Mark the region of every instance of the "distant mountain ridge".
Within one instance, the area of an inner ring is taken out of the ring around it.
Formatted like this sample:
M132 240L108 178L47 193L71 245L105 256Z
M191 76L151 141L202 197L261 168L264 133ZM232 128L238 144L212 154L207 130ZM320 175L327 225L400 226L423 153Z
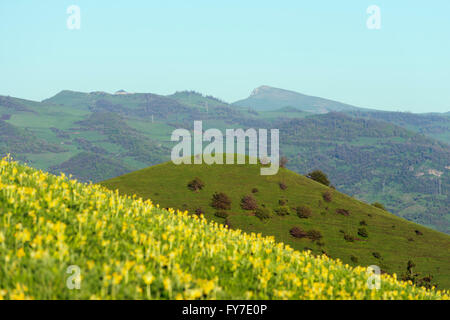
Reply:
M364 109L343 103L323 98L306 95L293 91L266 86L261 86L253 90L253 91L248 98L234 102L233 105L243 107L250 107L258 111L267 111L279 109L285 107L293 107L300 110L317 114L330 112L333 111L349 111L364 110Z

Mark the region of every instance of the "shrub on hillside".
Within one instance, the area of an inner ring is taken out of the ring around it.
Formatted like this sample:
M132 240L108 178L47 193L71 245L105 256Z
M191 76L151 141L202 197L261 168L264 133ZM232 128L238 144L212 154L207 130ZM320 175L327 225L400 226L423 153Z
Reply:
M270 210L266 208L257 208L255 211L255 216L262 220L269 219L270 219L272 215L271 214Z
M251 195L245 195L241 200L241 208L245 210L255 210L258 206L256 199Z
M258 193L259 192L258 188L253 188L252 191L252 193Z
M282 206L287 205L288 201L289 200L284 199L280 199L278 202L280 206Z
M274 210L275 213L280 216L285 216L290 214L290 210L288 206L280 206Z
M365 220L361 220L363 221L360 221L360 225L363 226L367 226L367 224Z
M286 168L286 166L288 162L288 158L284 156L280 158L280 164L279 164L281 168Z
M296 208L296 212L299 218L307 219L307 218L311 217L312 213L312 211L309 207L305 206L300 206Z
M286 190L287 189L287 185L283 182L280 182L279 185L281 190Z
M358 263L358 257L357 257L353 255L351 255L350 259L353 263L357 264L355 263Z
M350 214L349 210L345 209L336 209L336 213L339 214L346 216L349 216Z
M330 182L326 174L319 170L315 170L307 174L306 177L311 179L324 185L329 186L330 184Z
M348 242L353 242L355 241L355 237L351 235L347 234L344 234L344 239Z
M380 202L376 202L371 205L382 210L385 210L386 212L386 209L383 204L379 203Z
M372 253L375 258L380 259L381 259L381 254L378 252L374 252Z
M216 217L218 217L226 219L229 215L226 211L220 210L221 211L217 211L215 214Z
M366 228L359 228L358 231L358 235L360 235L362 237L366 238L368 237L368 233Z
M307 236L310 240L315 241L322 239L322 235L320 231L316 230L310 230L307 232Z
M188 183L188 185L187 185L190 190L197 192L202 189L203 189L205 185L203 181L200 179L196 177L196 178Z
M196 209L195 210L195 214L199 216L205 213L203 209L201 207Z
M402 275L401 275L400 279L404 281L410 281L415 285L418 287L424 287L430 290L433 286L436 287L437 285L432 283L433 277L432 275L429 275L422 278L420 273L414 271L415 266L416 266L414 262L410 260L409 260L407 264L407 268L406 272Z
M212 198L212 202L211 206L217 209L226 210L230 210L231 208L231 199L224 193L215 193Z
M290 233L293 237L298 238L303 238L307 237L307 233L299 228L300 227L294 227L290 229Z
M418 230L415 230L416 235L419 235L420 236L424 234L420 231Z
M326 191L322 194L324 201L329 202L331 202L333 199L333 193L329 190Z

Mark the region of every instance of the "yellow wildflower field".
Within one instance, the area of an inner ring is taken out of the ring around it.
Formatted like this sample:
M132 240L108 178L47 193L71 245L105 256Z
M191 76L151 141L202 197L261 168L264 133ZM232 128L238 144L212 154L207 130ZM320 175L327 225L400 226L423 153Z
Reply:
M272 237L244 233L184 212L162 209L150 201L122 196L97 185L82 184L63 175L56 176L21 165L5 157L0 163L0 299L449 299L449 292L416 287L409 283L398 281L395 275L381 275L380 289L369 289L368 281L371 275L365 267L354 268L324 256L317 257L307 252L299 252L281 243L276 243Z

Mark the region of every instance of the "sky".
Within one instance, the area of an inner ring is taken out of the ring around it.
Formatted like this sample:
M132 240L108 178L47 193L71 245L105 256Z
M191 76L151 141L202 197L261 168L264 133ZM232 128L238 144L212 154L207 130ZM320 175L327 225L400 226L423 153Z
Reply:
M450 112L450 0L421 1L411 0L327 0L306 1L292 0L267 1L263 0L167 0L163 1L141 0L69 0L0 0L0 94L41 101L63 90L114 92L121 89L131 92L148 92L160 94L170 94L176 91L193 90L232 102L245 98L258 86L267 85L336 100L358 106L393 111L428 112ZM67 13L68 8L75 4L80 10L80 29L69 29L67 22L74 22L72 13ZM379 8L379 20L366 10L373 4ZM380 29L371 29L366 25L369 17L371 22L380 21Z

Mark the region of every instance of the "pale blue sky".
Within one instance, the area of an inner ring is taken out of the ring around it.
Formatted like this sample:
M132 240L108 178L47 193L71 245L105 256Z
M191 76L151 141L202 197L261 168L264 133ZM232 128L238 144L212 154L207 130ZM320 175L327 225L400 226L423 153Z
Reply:
M70 0L0 0L0 94L39 100L49 97L64 89L87 91L101 90L111 92L121 89L133 92L148 92L166 94L187 89L213 95L230 102L246 97L256 86L269 85L333 99L363 107L419 112L450 112L450 0L421 1L407 0L284 1L244 0L167 0L163 1L135 0ZM374 4L381 8L381 30L370 30L366 27L367 7ZM69 30L66 25L68 6L77 4L81 9L81 30Z

